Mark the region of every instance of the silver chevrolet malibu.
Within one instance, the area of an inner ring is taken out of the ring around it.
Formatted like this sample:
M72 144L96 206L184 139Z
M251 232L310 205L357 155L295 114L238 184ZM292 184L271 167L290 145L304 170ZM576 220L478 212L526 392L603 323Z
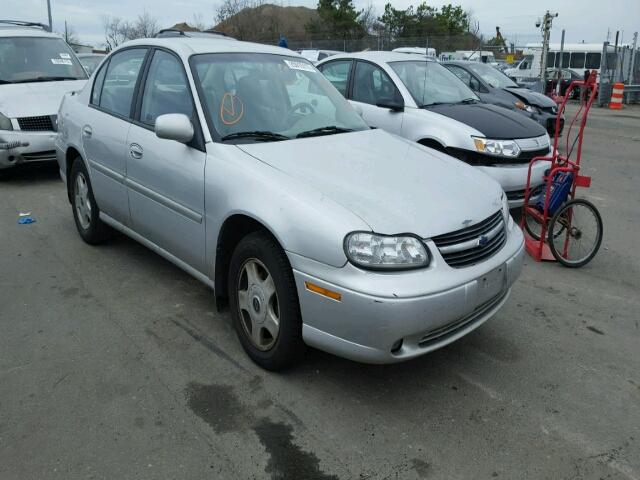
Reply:
M504 192L489 176L455 159L384 131L369 129L355 110L309 62L286 49L229 40L175 37L132 41L112 52L80 93L67 94L61 105L58 120L57 156L79 234L89 244L101 243L114 228L145 245L214 289L217 305L229 305L239 340L249 356L265 369L280 369L298 361L305 344L357 361L385 364L410 359L448 344L477 328L503 306L523 264L523 235L510 217Z

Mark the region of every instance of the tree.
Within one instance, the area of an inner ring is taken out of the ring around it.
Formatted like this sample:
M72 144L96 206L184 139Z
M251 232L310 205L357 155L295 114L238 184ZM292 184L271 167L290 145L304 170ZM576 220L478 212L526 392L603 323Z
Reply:
M321 34L329 38L339 38L343 39L352 38L359 38L363 36L365 32L358 18L361 13L356 10L352 0L319 0L317 7L319 20L307 25L307 31L316 35Z
M145 11L137 17L134 23L117 17L113 17L106 15L102 16L102 21L105 33L105 45L108 52L127 41L139 38L147 38L152 37L158 32L158 24L157 20Z
M450 36L460 35L468 31L470 24L469 14L460 6L454 6L449 4L441 7L440 11L435 11L435 18L442 32L443 33Z
M224 23L227 30L235 37L240 40L254 39L255 32L261 30L265 19L262 17L260 7L264 6L264 0L224 0L216 10L216 19L218 24ZM243 15L239 15L241 11Z

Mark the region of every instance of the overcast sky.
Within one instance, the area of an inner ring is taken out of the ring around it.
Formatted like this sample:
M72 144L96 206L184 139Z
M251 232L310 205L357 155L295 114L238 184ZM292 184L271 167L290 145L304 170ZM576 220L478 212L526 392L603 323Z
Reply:
M600 42L606 40L608 28L612 31L610 41L614 41L616 29L624 32L623 40L630 43L634 32L640 30L640 0L619 0L612 2L601 0L558 0L554 2L541 2L534 0L454 0L445 2L427 2L437 7L445 3L457 3L471 11L480 24L481 32L490 38L494 33L497 24L508 41L523 45L528 42L540 41L540 34L534 23L548 8L560 13L553 26L552 41L559 41L561 29L566 29L566 42ZM213 23L214 13L219 1L203 0L51 0L53 14L54 30L63 31L65 19L73 26L81 42L100 47L104 37L101 19L104 14L132 19L145 10L157 18L161 27L168 27L178 22L189 21L197 14L208 24ZM37 21L47 23L46 0L0 0L3 18ZM387 0L355 0L356 8L363 8L370 3L381 13ZM280 3L285 6L300 5L314 8L318 0L301 0ZM400 8L421 3L413 0L392 0L393 7Z

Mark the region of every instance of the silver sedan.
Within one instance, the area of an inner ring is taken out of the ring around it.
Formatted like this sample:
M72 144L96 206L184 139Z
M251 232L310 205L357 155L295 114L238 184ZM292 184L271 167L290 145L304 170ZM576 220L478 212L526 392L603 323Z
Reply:
M214 289L217 306L229 305L241 345L255 362L267 369L281 369L298 361L305 344L352 359L372 363L391 363L409 359L446 345L475 329L500 309L522 267L523 235L510 217L504 192L491 177L448 156L383 131L370 129L338 91L308 62L288 50L241 42L177 37L131 41L110 54L80 93L67 95L60 106L57 154L79 235L91 245L104 241L115 228L145 245Z

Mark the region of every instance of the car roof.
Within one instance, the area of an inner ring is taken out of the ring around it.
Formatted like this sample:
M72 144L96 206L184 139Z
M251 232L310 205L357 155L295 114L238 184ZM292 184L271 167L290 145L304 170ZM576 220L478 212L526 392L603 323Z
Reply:
M331 61L343 58L351 58L367 60L379 63L384 63L400 61L422 60L433 61L425 55L420 54L383 51L365 51L361 52L357 52L340 54L329 57ZM322 63L329 61L329 59L325 59Z
M60 35L49 32L43 29L42 27L34 25L33 26L16 24L6 23L0 22L0 37L38 37L55 38L57 39L62 38Z
M256 43L234 40L230 41L228 37L217 37L213 35L210 37L188 37L182 36L158 38L149 38L134 40L125 43L118 47L118 50L124 48L135 46L154 46L167 48L172 50L185 58L195 54L214 53L260 53L300 57L297 53L284 48Z

